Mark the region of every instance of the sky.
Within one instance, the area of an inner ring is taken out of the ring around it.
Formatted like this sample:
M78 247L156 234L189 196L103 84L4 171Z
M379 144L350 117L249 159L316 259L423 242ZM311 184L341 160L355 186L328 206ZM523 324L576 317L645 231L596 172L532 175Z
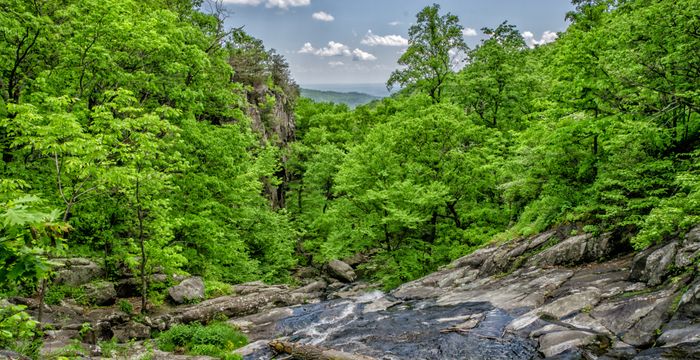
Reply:
M293 78L302 86L316 84L373 84L386 82L391 72L398 68L397 61L401 54L407 47L408 29L415 21L415 14L426 6L437 3L441 6L441 15L448 12L458 16L463 27L465 40L470 47L476 46L485 36L480 29L487 27L495 28L504 21L516 25L528 44L532 46L556 40L556 32L564 31L568 25L564 18L566 13L573 8L568 0L446 0L442 1L398 0L222 0L227 13L226 25L230 27L242 27L247 33L262 40L267 49L275 49L287 59Z

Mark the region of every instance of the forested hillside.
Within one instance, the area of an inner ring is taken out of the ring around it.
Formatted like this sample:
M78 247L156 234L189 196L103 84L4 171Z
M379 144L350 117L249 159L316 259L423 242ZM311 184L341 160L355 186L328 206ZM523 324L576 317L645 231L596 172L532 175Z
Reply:
M342 108L301 102L297 109L299 134L294 153L299 179L292 184L289 208L307 249L320 261L369 251L375 260L367 264L367 271L392 286L417 277L489 241L534 234L554 226L567 225L575 232L616 232L630 248L641 249L660 242L700 221L700 112L700 39L698 35L700 4L694 1L576 1L577 10L567 15L572 25L555 43L529 49L515 26L506 22L484 32L491 35L478 46L467 50L467 66L455 74L447 61L451 49L464 48L457 21L449 15L438 15L436 7L424 9L411 31L410 48L399 61L407 66L389 80L408 87L400 94L377 105L349 112ZM434 21L442 30L434 37L424 29Z
M45 277L46 268L39 259L78 255L96 257L107 265L109 277L123 270L141 273L184 271L231 282L254 280L286 281L289 269L294 265L294 231L285 212L270 206L271 194L262 190L280 185L281 148L293 135L293 129L277 123L286 110L291 117L298 92L283 58L239 29L225 30L217 15L206 15L194 9L192 2L130 1L49 1L31 2L19 0L2 2L0 55L1 59L0 145L2 152L2 195L3 241L0 247L2 285L9 289L32 284L31 280Z
M347 105L352 108L369 103L380 98L375 96L359 92L347 92L325 91L300 88L300 92L301 96L308 98L316 102L327 102Z
M693 0L573 0L576 10L566 15L571 26L553 43L529 49L516 26L506 22L482 30L489 36L473 49L466 46L458 18L434 5L421 10L409 32L409 46L387 84L404 88L394 96L355 109L298 98L298 91L283 57L239 29L224 29L221 14L201 13L195 0L102 1L4 0L0 2L0 173L0 292L8 296L20 293L42 297L52 281L51 259L78 256L93 258L105 266L107 279L128 273L140 276L145 300L162 298L146 279L152 273L186 273L229 284L257 280L273 283L293 281L290 274L300 266L321 266L331 260L361 256L360 275L389 289L424 275L486 244L563 227L570 234L612 232L620 252L641 250L683 233L700 221L700 2ZM455 51L466 55L458 72L450 60Z

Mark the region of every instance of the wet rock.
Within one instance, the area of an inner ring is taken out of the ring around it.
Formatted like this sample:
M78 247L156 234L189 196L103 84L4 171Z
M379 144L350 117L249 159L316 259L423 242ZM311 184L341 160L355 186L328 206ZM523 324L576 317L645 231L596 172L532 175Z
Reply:
M133 339L138 340L142 340L150 338L151 330L149 326L139 323L131 322L126 324L118 326L112 328L114 338L115 338L120 342L127 342Z
M327 265L328 273L335 278L344 282L352 282L356 280L356 275L352 267L345 263L339 260L331 260Z
M365 305L363 309L363 313L368 313L386 310L387 309L399 303L399 301L393 301L384 296Z
M257 340L259 341L252 342L245 346L234 351L234 353L244 357L253 355L255 353L267 350L269 346L268 347L269 340Z
M567 330L544 334L544 335L539 338L539 345L538 350L547 358L555 356L574 349L598 343L605 342L605 338L589 332L572 330Z
M179 285L168 288L168 293L171 299L177 304L190 303L194 301L198 301L204 299L205 295L205 288L204 283L201 277L193 277L182 281Z
M451 318L437 319L438 322L442 322L453 321L457 319L462 322L440 331L444 333L449 332L465 332L470 330L478 326L485 317L485 313L479 313L477 314L472 314L456 318L454 317Z
M95 283L86 284L82 286L86 297L89 303L100 306L105 306L114 304L117 297L117 292L115 288L113 283L109 282L97 282Z
M635 256L630 277L634 280L646 282L651 286L655 286L661 284L666 277L670 272L670 266L673 264L678 244L677 242L672 242L662 247L649 252L645 251Z
M285 307L283 308L278 308L263 312L234 319L228 321L228 323L237 327L247 336L250 341L254 341L262 339L269 339L278 337L277 322L294 314L294 310L290 307Z
M85 258L68 258L66 259L55 259L54 261L60 264L56 269L56 276L54 279L54 284L63 284L73 286L79 286L85 284L102 277L105 275L104 270L94 262Z

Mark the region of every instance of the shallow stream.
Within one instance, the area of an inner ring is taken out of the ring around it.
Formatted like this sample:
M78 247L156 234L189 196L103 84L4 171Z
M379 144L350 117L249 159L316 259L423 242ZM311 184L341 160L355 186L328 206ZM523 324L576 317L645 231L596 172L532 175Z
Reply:
M272 324L274 337L285 337L290 341L303 344L316 345L351 353L366 355L382 359L537 359L536 342L509 334L505 330L507 324L513 320L513 315L484 302L442 306L436 305L434 301L401 301L377 291L352 299L331 300L313 304L292 307ZM246 360L272 359L275 355L264 347L253 354L246 356ZM474 318L480 319L477 325L469 330L467 323Z

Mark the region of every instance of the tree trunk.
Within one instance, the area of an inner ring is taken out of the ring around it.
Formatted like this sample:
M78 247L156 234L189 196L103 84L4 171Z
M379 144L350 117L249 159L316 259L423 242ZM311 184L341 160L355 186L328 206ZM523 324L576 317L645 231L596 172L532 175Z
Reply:
M145 271L147 262L145 250L144 225L144 215L141 203L140 194L140 180L137 176L136 185L136 192L137 210L139 233L139 242L141 254L140 272L141 280L141 313L145 315L146 309L147 287L147 279ZM137 170L140 174L140 165Z
M329 349L318 346L297 344L290 342L273 340L268 344L274 351L278 353L291 355L293 359L302 360L375 360L374 358L362 355L357 355Z
M46 279L42 279L41 282L39 296L39 306L38 310L37 319L38 322L40 327L43 328L42 324L41 324L43 320L43 314L45 302L46 283Z

